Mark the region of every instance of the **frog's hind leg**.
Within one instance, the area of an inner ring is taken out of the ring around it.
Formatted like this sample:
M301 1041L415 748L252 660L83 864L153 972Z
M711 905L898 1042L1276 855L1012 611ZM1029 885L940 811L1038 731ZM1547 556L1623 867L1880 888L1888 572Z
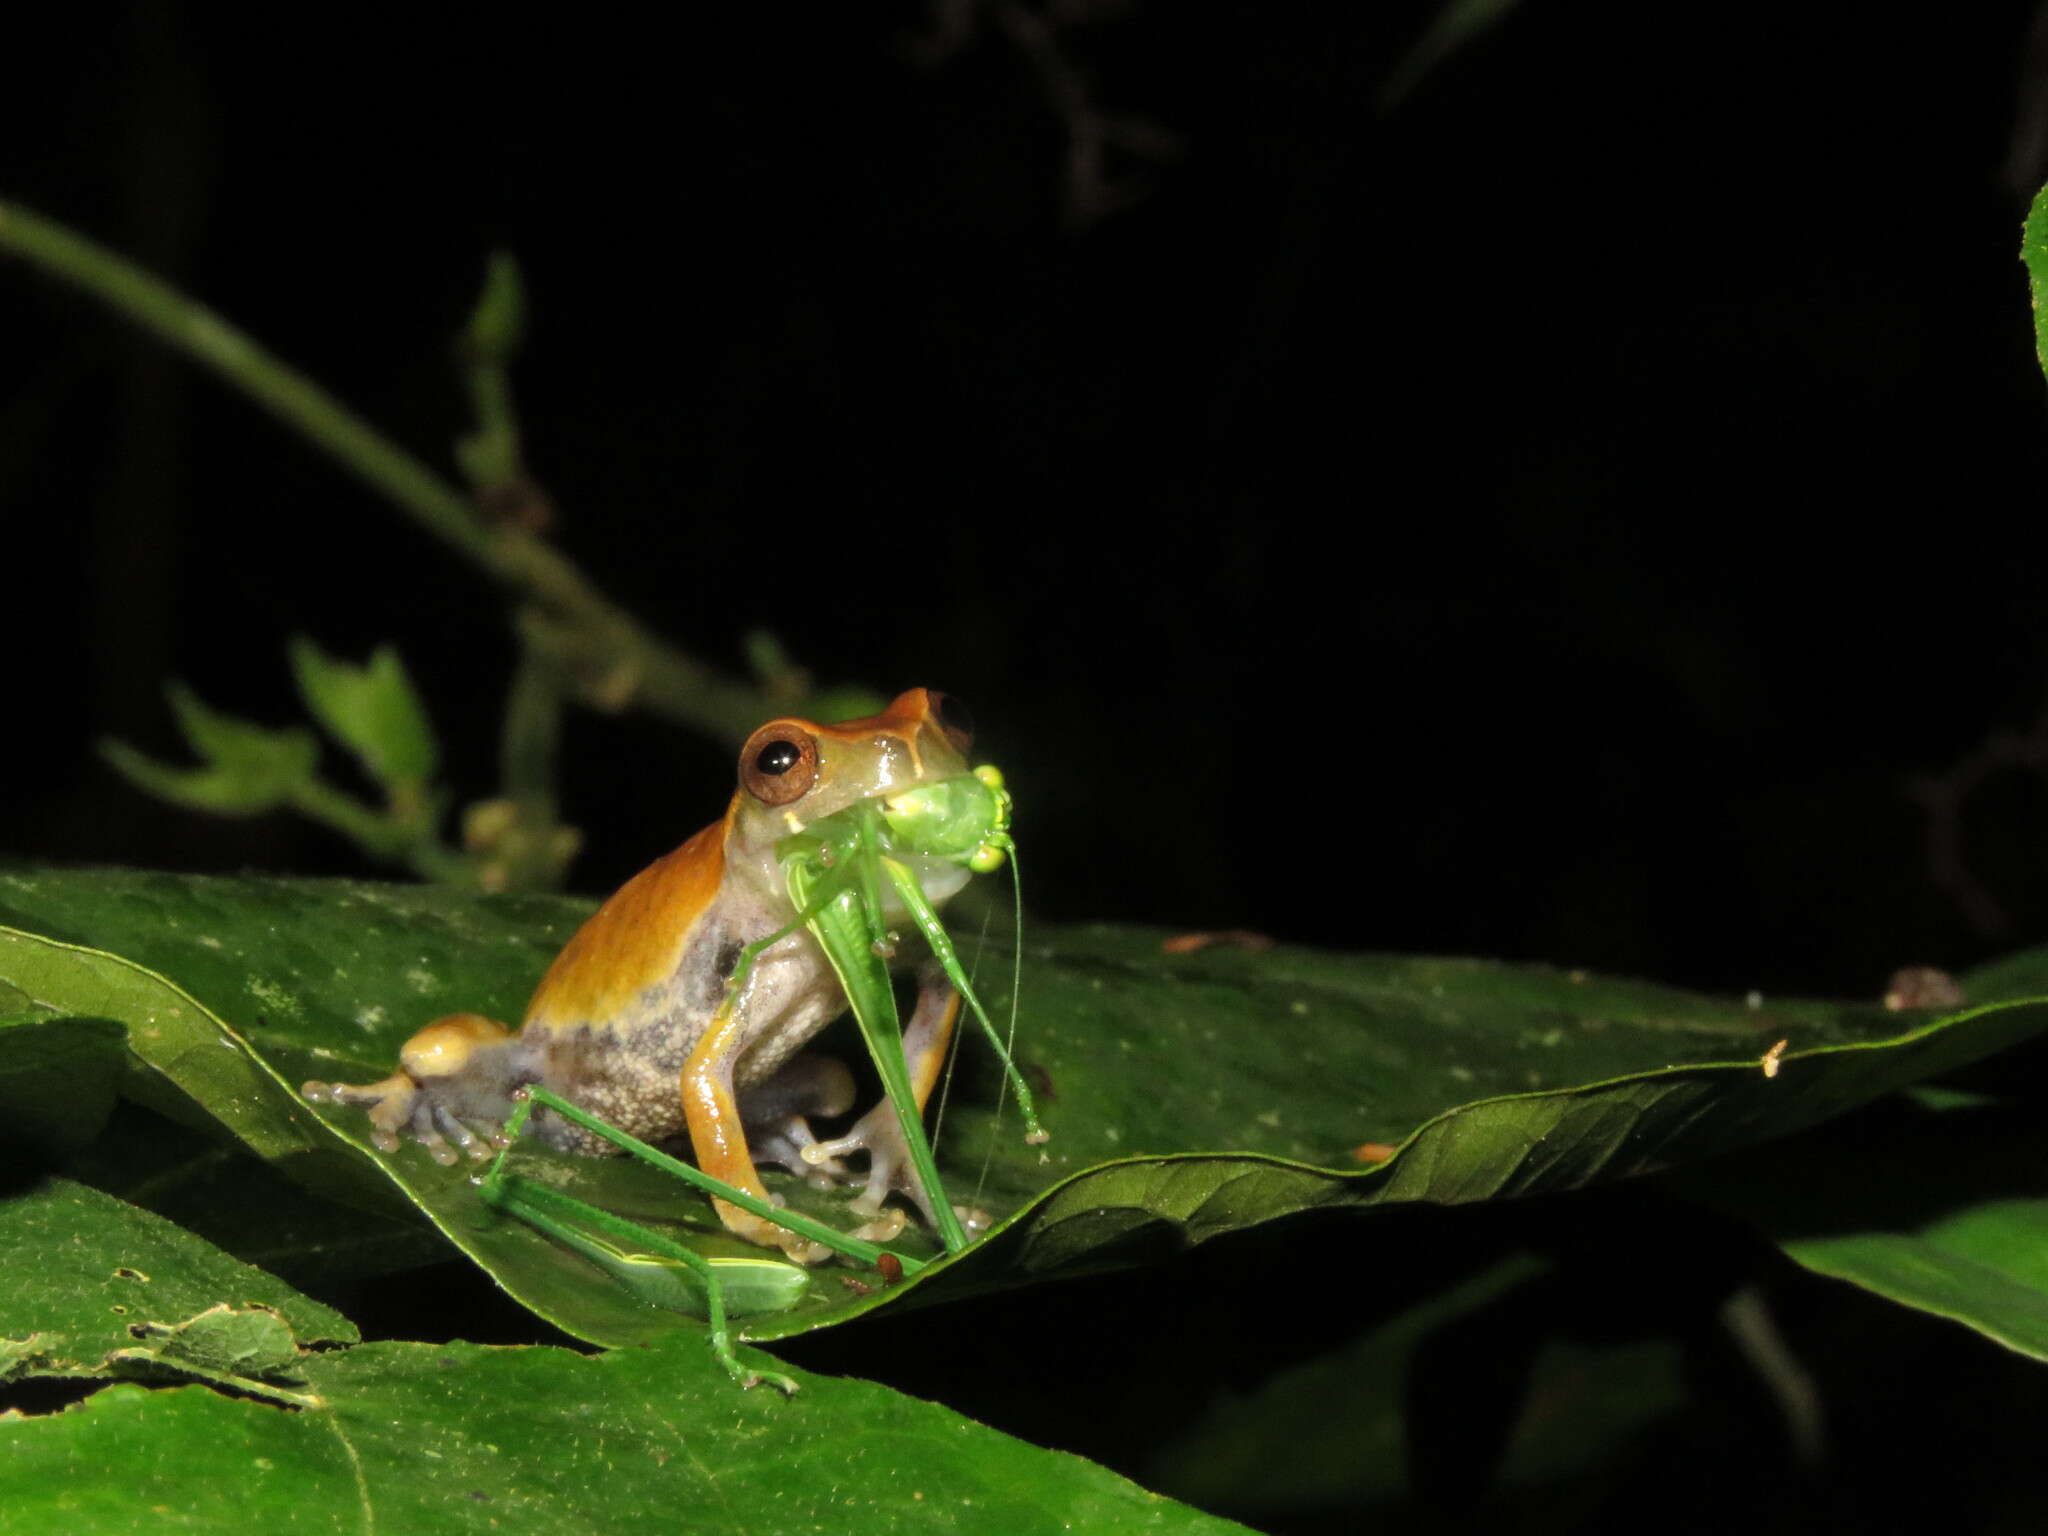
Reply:
M738 1014L724 1008L714 1015L682 1066L679 1089L696 1164L703 1173L766 1204L775 1204L762 1182L750 1152L734 1088L734 1065L743 1035ZM798 1264L815 1264L827 1256L828 1249L767 1218L714 1195L714 1209L728 1231L763 1246L777 1247Z
M369 1114L372 1144L387 1154L397 1151L404 1139L419 1141L436 1161L451 1166L464 1154L482 1160L507 1143L500 1127L512 1110L511 1091L516 1086L515 1039L502 1025L479 1014L455 1014L436 1020L415 1033L400 1050L400 1070L389 1078L371 1084L333 1084L311 1080L301 1086L302 1097L315 1104L363 1107Z
M860 1214L877 1215L890 1195L899 1191L911 1197L934 1228L938 1225L932 1203L915 1172L895 1106L885 1100L861 1118L846 1135L802 1148L803 1161L814 1167L837 1167L837 1159L857 1150L868 1153L869 1163L864 1189L852 1207ZM961 1006L961 998L935 962L919 970L919 992L916 1006L903 1031L903 1048L917 1112L921 1116L941 1073ZM987 1214L956 1206L955 1212L971 1233L989 1224Z

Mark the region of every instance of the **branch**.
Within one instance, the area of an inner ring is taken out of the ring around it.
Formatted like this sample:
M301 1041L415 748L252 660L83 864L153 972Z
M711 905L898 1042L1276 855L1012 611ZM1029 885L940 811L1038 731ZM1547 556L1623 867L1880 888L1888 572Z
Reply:
M0 247L96 297L224 379L318 444L437 538L483 570L513 597L542 611L557 627L587 693L613 708L636 702L659 714L733 742L744 738L767 711L759 692L670 647L596 590L574 565L533 533L513 525L486 526L469 500L422 462L386 438L315 383L272 355L217 314L134 264L63 227L15 205L0 201Z

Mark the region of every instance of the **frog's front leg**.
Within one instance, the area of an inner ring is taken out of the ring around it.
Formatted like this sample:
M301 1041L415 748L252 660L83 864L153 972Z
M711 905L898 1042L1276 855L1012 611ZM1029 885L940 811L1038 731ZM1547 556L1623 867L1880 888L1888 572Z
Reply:
M742 1091L738 1097L745 1133L756 1165L773 1164L805 1178L816 1188L827 1188L847 1177L847 1170L833 1158L814 1163L806 1160L805 1151L819 1144L809 1125L811 1119L841 1116L853 1106L856 1091L853 1075L844 1063L829 1057L806 1053L792 1058L766 1080Z
M933 1227L938 1226L931 1199L916 1175L895 1106L886 1099L861 1118L846 1135L802 1148L801 1157L813 1167L836 1168L836 1159L854 1151L865 1151L870 1159L864 1189L853 1205L854 1211L868 1215L880 1213L888 1196L899 1191L910 1196ZM918 972L919 990L916 1006L904 1029L903 1046L917 1114L922 1115L943 1067L962 1000L937 962L929 962ZM954 1210L971 1235L988 1226L988 1214L964 1206Z
M359 1106L368 1112L374 1146L387 1153L395 1152L407 1136L423 1145L437 1162L452 1166L463 1152L480 1160L508 1144L500 1128L512 1109L511 1092L534 1075L516 1038L496 1021L475 1013L448 1015L421 1028L401 1047L399 1072L371 1084L303 1083L301 1093L310 1103Z

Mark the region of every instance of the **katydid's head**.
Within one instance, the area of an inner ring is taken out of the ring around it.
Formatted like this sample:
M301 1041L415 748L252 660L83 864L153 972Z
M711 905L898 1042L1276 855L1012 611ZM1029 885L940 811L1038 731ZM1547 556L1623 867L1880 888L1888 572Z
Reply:
M922 784L881 797L881 814L899 846L938 859L961 863L977 873L998 869L1012 845L1008 831L1012 804L999 768L984 764L970 773Z

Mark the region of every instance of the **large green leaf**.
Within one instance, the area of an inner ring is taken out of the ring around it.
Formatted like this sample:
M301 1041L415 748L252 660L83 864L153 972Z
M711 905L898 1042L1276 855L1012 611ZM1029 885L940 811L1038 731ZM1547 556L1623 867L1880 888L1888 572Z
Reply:
M581 1261L518 1221L503 1218L478 1201L467 1169L443 1169L412 1148L388 1159L319 1119L290 1086L309 1069L286 1079L230 1026L172 983L122 957L14 931L0 930L0 951L12 982L45 1006L75 1006L84 1015L125 1017L130 1023L130 1047L148 1070L140 1079L146 1101L176 1112L161 1087L172 1085L209 1110L254 1150L329 1195L356 1194L367 1201L402 1193L518 1297L574 1334L607 1343L641 1342L686 1322L676 1315L653 1311L597 1277ZM660 1214L671 1191L650 1169L574 1161L569 1179L600 1181L598 1197L629 1213ZM306 1048L288 1044L291 1035L260 1024L254 1030L280 1055L310 1062ZM257 977L253 984L268 989L273 983Z
M930 1298L1130 1260L1311 1207L1416 1200L1454 1202L1561 1190L1690 1161L1810 1125L1903 1084L1998 1050L2048 1024L2048 1006L2018 1003L1906 1018L1875 1007L1786 1000L1724 1001L1645 984L1490 962L1210 948L1169 954L1155 932L1085 928L1033 939L1027 950L1019 1054L1039 1081L1051 1144L1031 1149L994 1113L998 1076L971 1048L947 1112L940 1160L955 1199L974 1198L1002 1219L991 1241L884 1294L827 1268L795 1310L749 1323L750 1337L779 1337L897 1299ZM463 1170L440 1169L414 1147L387 1158L367 1151L359 1116L312 1117L290 1091L300 1079L384 1076L404 1035L437 1013L467 1008L515 1018L527 989L587 906L355 883L209 879L117 872L24 872L0 876L0 920L125 956L173 979L255 1049L210 1048L233 1066L234 1085L192 1080L190 1050L156 1054L157 1038L138 1034L137 1049L203 1104L224 1093L223 1118L305 1146L288 1160L295 1169L321 1167L344 1140L365 1200L388 1178L523 1301L577 1335L604 1343L636 1343L691 1323L635 1304L576 1256L480 1206ZM629 1215L676 1214L702 1227L703 1207L639 1165L534 1152L521 1156L581 1197ZM1006 1004L1006 955L992 945L981 971L993 1008ZM834 1204L785 1181L792 1199L831 1214ZM47 945L41 963L103 964ZM42 998L49 982L0 975Z
M1965 1323L2006 1346L2041 1360L2048 1360L2048 1198L1991 1201L1959 1209L1921 1227L1898 1231L1872 1231L1788 1240L1785 1250L1800 1263L1817 1272L1853 1282L1891 1300Z
M190 1378L229 1388L108 1386L62 1414L0 1416L0 1532L126 1532L176 1514L180 1529L243 1531L269 1524L301 1531L420 1531L522 1526L550 1531L928 1530L935 1525L1018 1532L1067 1530L1225 1531L1238 1528L1155 1496L1082 1459L1035 1448L919 1400L867 1383L805 1375L800 1397L739 1392L696 1339L592 1359L559 1348L397 1344L307 1353L301 1345L354 1341L347 1321L158 1218L67 1180L49 1180L0 1201L0 1376Z
M1762 1228L1797 1263L1909 1307L1958 1322L2022 1354L2048 1361L2048 1204L2040 1169L2048 1162L2048 1134L2035 1105L1943 1099L1941 1109L1903 1100L1866 1112L1826 1137L1806 1136L1788 1145L1781 1161L1754 1153L1690 1176L1682 1186Z
M1243 1529L1147 1492L1088 1461L1033 1447L946 1410L869 1383L806 1375L799 1396L737 1391L700 1345L681 1345L584 1357L560 1348L384 1343L304 1359L296 1377L317 1402L297 1412L196 1387L153 1391L113 1385L69 1412L0 1424L0 1533L126 1533L173 1509L181 1530L243 1532L266 1526L309 1532L508 1530L623 1533L857 1531L866 1536L947 1528L1006 1532L1223 1532Z

